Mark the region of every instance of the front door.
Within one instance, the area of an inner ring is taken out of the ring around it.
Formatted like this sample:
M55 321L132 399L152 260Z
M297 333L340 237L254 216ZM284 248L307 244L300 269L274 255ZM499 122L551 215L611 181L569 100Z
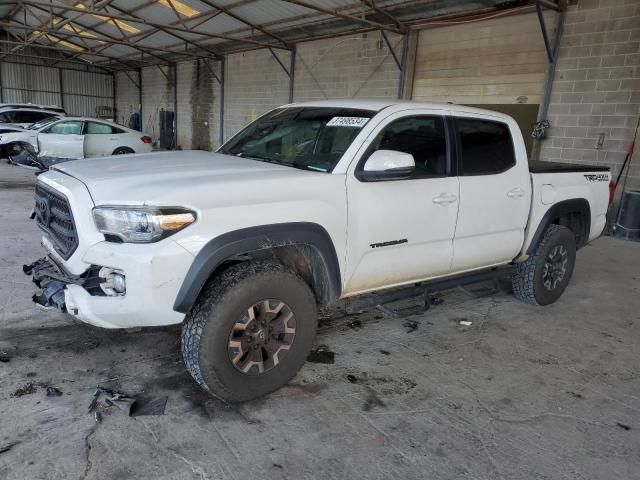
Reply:
M390 115L376 127L359 152L359 157L352 163L347 174L348 224L347 254L344 295L351 295L389 286L404 284L449 273L453 254L452 245L458 208L458 180L452 173L445 116L448 111L433 109L415 109ZM411 154L416 164L415 173L409 179L386 181L360 181L354 173L362 169L365 161L375 150L393 150Z
M515 143L511 132L521 135L516 123L511 119L508 124L501 117L492 120L469 113L454 113L454 121L459 152L458 169L460 188L460 205L453 247L454 252L452 272L460 272L509 262L518 254L523 245L525 228L527 224L531 199L530 177L526 153L521 138Z
M45 157L71 159L80 159L84 157L84 149L83 122L78 120L67 120L56 123L38 134L39 157Z

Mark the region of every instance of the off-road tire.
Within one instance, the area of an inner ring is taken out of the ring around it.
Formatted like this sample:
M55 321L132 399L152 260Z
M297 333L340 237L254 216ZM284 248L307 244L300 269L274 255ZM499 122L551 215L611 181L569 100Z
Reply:
M227 269L206 284L194 305L187 315L182 328L182 356L187 369L199 385L214 396L231 403L246 401L260 397L272 392L283 386L296 375L305 362L310 351L317 327L317 308L314 296L310 288L298 275L279 264L267 262L243 262ZM257 375L247 375L236 368L229 356L229 337L232 327L249 307L265 299L277 299L286 303L295 316L296 332L291 347L278 365Z
M512 280L513 292L516 297L523 302L535 305L547 305L555 302L564 292L571 278L575 264L576 252L576 243L574 233L566 227L552 224L547 229L534 254L525 261L515 265ZM545 264L556 247L562 247L566 252L566 262L563 278L549 290L544 284L544 278Z

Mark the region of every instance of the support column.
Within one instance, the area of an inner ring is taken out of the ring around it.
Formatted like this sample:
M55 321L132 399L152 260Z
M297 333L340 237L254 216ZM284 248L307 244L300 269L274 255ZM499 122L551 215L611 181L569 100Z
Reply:
M177 67L177 63L173 63L173 74L174 72L173 78L174 82L173 95L173 101L174 119L173 126L174 130L173 143L173 147L174 151L178 147L177 140L178 137L177 132L177 123L178 125L177 118L178 114L177 109L177 90L178 86Z
M224 142L224 120L225 110L224 106L225 102L225 94L224 90L225 84L225 69L226 57L222 57L220 60L220 77L219 81L220 87L220 100L219 98L220 106L219 131L219 142L221 146Z

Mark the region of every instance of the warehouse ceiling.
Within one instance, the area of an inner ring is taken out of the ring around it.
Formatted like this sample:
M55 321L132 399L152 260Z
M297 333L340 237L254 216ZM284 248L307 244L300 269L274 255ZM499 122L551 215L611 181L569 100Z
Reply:
M261 48L276 50L290 50L299 42L351 33L379 30L389 33L404 34L410 29L427 22L432 25L478 19L532 8L536 1L555 9L554 2L539 0L500 1L496 0L157 0L24 0L3 2L0 6L0 29L7 33L0 40L1 47L0 60L7 55L26 56L32 46L58 51L70 61L82 62L113 70L131 69L153 64L161 64L199 58L218 59L226 54Z

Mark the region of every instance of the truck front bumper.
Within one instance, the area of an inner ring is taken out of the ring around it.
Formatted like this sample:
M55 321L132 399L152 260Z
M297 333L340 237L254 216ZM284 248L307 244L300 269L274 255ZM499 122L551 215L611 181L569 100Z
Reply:
M25 271L42 291L32 297L35 302L46 308L59 308L86 323L105 328L127 328L157 326L181 323L185 315L172 309L175 298L193 258L191 254L172 240L168 239L154 244L119 244L101 241L86 250L81 258L87 267L84 273L77 275L70 274L64 267L64 263L51 249L45 240L43 244L50 254L30 265L23 266ZM104 272L117 272L125 277L126 289L122 294L103 287L107 281Z

